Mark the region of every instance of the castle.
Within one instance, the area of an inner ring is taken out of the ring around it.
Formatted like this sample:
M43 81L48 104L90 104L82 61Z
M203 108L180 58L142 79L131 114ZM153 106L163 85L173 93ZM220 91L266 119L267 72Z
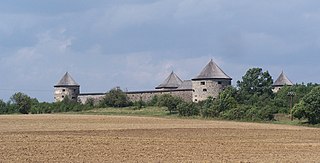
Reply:
M137 101L141 100L146 101L150 101L153 97L157 95L168 94L179 97L186 101L198 102L206 99L210 96L214 98L217 98L220 92L227 86L231 85L232 78L225 73L212 59L203 69L198 76L190 80L182 80L173 72L159 85L153 90L145 91L139 91L125 92L131 101ZM80 86L71 76L67 71L66 73L58 83L54 87L54 98L55 102L61 101L67 97L72 100L77 101L84 103L89 99L94 99L96 102L100 100L104 97L106 93L80 93ZM294 85L282 72L278 78L273 85L273 91L276 92L280 90L283 86L288 85Z

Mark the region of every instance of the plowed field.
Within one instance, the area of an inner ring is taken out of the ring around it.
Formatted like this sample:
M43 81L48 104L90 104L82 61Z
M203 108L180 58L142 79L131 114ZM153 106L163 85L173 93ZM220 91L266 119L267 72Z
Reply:
M11 115L7 116L0 116L0 162L320 162L320 129L293 126L266 124L195 120L115 116L64 115L63 115Z

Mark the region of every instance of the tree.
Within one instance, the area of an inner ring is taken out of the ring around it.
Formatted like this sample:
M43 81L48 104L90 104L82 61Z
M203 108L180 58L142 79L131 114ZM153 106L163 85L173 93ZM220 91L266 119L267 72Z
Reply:
M257 102L261 102L265 101L268 102L273 96L272 88L273 80L271 76L268 71L263 72L261 68L250 68L242 78L242 81L237 81L237 85L239 89L238 100L238 102L245 104L252 105L259 103Z
M2 100L0 100L0 114L4 114L8 113L8 108L6 103Z
M158 106L167 107L169 112L170 112L171 115L174 111L178 110L177 109L177 107L182 101L182 99L175 96L173 96L169 94L165 94L158 97Z
M218 98L214 100L212 97L209 97L204 103L201 112L203 117L218 117L225 111L229 110L233 108L236 108L237 104L235 98L237 90L231 86L229 87L227 87L224 91L220 92Z
M181 103L177 105L177 110L180 116L192 116L199 115L200 111L200 110L197 104L192 102L181 102Z
M20 92L13 94L12 97L9 99L12 101L12 105L13 104L15 109L19 112L23 114L28 114L31 108L33 100L27 95Z
M320 86L316 86L318 87L313 88L311 92L306 95L300 102L300 103L295 106L293 115L297 118L307 118L309 123L314 124L320 123Z
M119 107L125 107L130 105L130 102L126 94L119 88L115 88L113 89L112 89L107 93L102 101L102 106Z

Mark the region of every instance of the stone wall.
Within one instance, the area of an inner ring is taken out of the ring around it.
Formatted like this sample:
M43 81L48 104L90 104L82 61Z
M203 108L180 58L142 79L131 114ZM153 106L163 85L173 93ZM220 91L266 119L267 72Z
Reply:
M57 102L61 101L66 97L67 97L72 100L76 101L78 97L80 91L80 87L78 86L68 86L64 87L60 86L62 87L54 87L54 98L55 102Z
M88 99L94 99L94 103L97 104L98 104L100 100L102 100L105 95L105 93L87 93L83 94L80 94L78 97L78 101L82 103L83 104L85 104Z
M174 96L180 97L181 98L185 101L191 102L192 100L192 90L190 89L179 89L177 90L162 90L146 91L128 92L127 93L128 98L132 101L139 101L141 98L141 100L146 102L151 100L153 97L157 95L158 96L165 94L170 94Z
M219 94L226 86L231 85L231 80L221 79L209 79L207 80L196 80L192 81L193 95L193 102L197 102L205 100L210 96L214 98L217 98Z
M160 90L144 91L126 92L127 95L129 99L130 100L134 102L137 101L141 100L140 99L146 102L151 100L155 95L160 96L158 95L169 94L182 98L185 101L192 101L192 90L190 89L181 89L177 90ZM78 101L84 104L85 104L88 99L92 98L96 104L101 100L102 100L105 95L105 93L87 93L85 94L80 94L78 97Z

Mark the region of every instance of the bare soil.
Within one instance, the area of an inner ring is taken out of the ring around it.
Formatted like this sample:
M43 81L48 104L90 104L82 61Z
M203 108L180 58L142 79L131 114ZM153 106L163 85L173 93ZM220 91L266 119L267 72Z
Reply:
M320 129L295 126L235 122L157 118L118 116L80 115L8 115L0 117L0 162L320 162Z

